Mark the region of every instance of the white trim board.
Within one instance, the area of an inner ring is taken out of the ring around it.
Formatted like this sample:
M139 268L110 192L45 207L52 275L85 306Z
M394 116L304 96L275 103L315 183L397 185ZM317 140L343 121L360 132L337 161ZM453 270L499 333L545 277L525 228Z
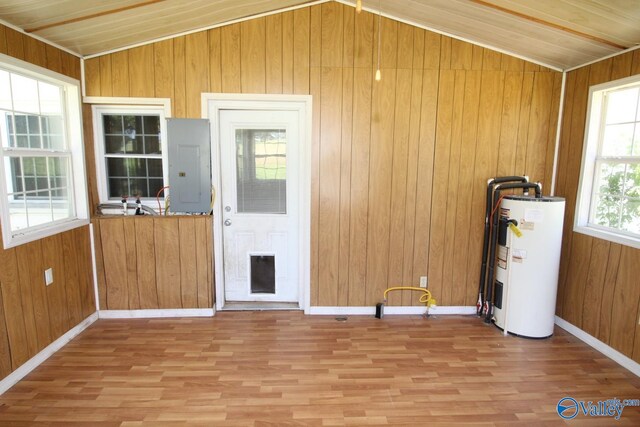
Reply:
M21 380L32 371L45 361L52 355L63 347L97 320L98 320L98 312L94 313L46 347L6 377L0 383L0 395L1 395Z
M214 308L206 308L204 309L152 309L130 310L103 310L99 311L98 315L100 319L132 319L155 318L197 317L213 317L215 313Z
M555 316L555 324L569 333L582 341L604 355L608 357L630 371L635 375L640 377L640 364L584 331L576 326L557 316Z
M367 315L374 316L376 308L372 306L312 306L305 310L305 314L310 315ZM476 315L476 306L436 306L429 309L429 315ZM384 315L423 315L426 311L426 306L384 306Z

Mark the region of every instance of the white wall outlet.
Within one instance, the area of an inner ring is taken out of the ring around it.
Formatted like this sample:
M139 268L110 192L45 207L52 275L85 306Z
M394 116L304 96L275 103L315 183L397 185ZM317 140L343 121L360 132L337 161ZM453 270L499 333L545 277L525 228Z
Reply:
M421 276L420 279L420 287L422 288L426 288L428 287L428 283L427 276Z
M49 268L45 270L44 274L45 278L45 283L47 287L53 283L53 272L52 268Z

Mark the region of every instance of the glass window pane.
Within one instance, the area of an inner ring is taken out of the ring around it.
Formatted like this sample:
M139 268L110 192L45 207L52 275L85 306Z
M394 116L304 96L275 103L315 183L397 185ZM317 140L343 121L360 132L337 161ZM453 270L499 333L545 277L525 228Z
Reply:
M11 82L14 110L18 111L39 114L38 89L38 82L34 79L11 73Z
M162 188L164 184L162 179L149 179L149 197L156 197L158 193Z
M9 73L3 70L0 70L0 109L12 110L11 91Z
M630 124L612 125L607 125L605 129L602 148L602 156L626 156L631 155L634 127L634 123Z
M69 195L68 189L65 188L52 191L52 212L54 220L59 220L68 218L73 216L73 210L71 202Z
M64 186L66 186L67 170L67 158L61 157L48 158L49 168L49 182L50 188L54 188Z
M123 134L122 116L120 115L103 115L103 126L105 134Z
M127 178L110 178L108 181L108 193L110 198L119 198L123 196L128 196L129 194L128 182Z
M605 227L618 228L620 221L621 199L620 197L603 194L600 194L595 196L595 207L592 221L597 224Z
M286 213L286 132L282 129L237 129L236 134L237 199L237 209L239 213Z
M29 139L27 135L17 135L16 138L16 147L21 148L29 148Z
M42 177L46 177L48 176L47 169L46 158L44 157L34 157L35 173L36 176ZM30 158L25 158L28 159Z
M41 149L42 147L42 141L40 135L31 135L28 137L29 141L29 148L37 149Z
M640 156L640 123L637 123L636 125L634 138L632 151L632 155L635 156Z
M10 217L11 230L14 231L20 230L28 227L28 223L27 216L26 206L24 197L16 197L10 194L8 197L9 219Z
M35 175L35 161L33 157L29 157L27 158L23 158L22 165L24 172L25 176L31 176Z
M148 176L151 177L155 177L162 178L163 176L162 160L160 159L149 159L147 160L148 166Z
M49 199L50 195L49 191L43 191L33 194L28 194L26 198L29 227L45 224L52 221L53 219L51 208L51 204Z
M621 163L601 163L596 175L595 192L614 195L622 195L625 176L625 164Z
M25 186L24 191L35 191L36 189L36 179L32 177L29 177L25 176L24 179L24 184Z
M145 153L148 154L161 154L161 147L159 139L159 137L155 136L146 136L144 137L145 143Z
M49 187L49 182L48 178L36 178L36 186L37 190L48 189Z
M149 135L156 135L160 133L160 116L143 116L144 134Z
M132 197L149 197L149 194L147 184L147 179L130 179L130 190L129 195Z
M144 147L143 146L142 136L138 136L134 138L125 137L124 140L125 152L128 154L143 154Z
M625 179L625 196L640 199L640 164L628 164L627 167L627 171Z
M124 133L127 137L134 138L138 135L143 133L142 130L142 117L130 115L125 115L127 116L123 116Z
M137 158L127 158L126 161L129 177L147 177L146 163L145 159Z
M62 115L61 88L51 84L43 82L38 82L41 114Z
M622 229L628 232L640 234L640 199L626 199L622 206L621 225L621 229Z
M108 177L127 177L127 168L125 163L127 159L117 158L107 158L107 173Z
M105 138L105 152L108 154L120 154L124 153L124 137L117 135L106 135Z
M638 99L638 87L634 88L629 88L608 93L606 121L607 124L616 123L624 123L634 121Z
M27 119L28 116L20 114L15 114L14 120L15 124L15 133L18 134L28 134Z
M8 193L22 192L23 190L22 174L21 159L17 157L11 158L6 160L5 164L10 164L10 166L5 168L5 177L8 187Z
M53 149L59 150L63 150L66 148L65 144L63 122L62 116L48 116L45 118L46 124L46 128L49 135L51 147Z
M27 123L30 136L31 135L36 135L40 134L40 117L35 115L30 115L32 116L27 116Z

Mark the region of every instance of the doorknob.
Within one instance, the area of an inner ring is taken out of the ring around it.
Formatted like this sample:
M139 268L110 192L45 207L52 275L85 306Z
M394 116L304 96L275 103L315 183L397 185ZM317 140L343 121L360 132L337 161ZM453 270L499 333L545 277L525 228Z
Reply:
M225 227L226 226L230 226L232 223L230 219L226 219L224 222Z

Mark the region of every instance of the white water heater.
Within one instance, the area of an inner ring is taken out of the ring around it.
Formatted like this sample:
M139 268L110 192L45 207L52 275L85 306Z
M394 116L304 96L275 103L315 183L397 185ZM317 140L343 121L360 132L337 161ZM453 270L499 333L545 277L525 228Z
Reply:
M499 244L497 248L493 319L496 325L507 333L530 338L545 338L553 335L565 202L564 198L554 197L537 197L509 195L503 198L500 208ZM508 226L512 222L516 228Z

